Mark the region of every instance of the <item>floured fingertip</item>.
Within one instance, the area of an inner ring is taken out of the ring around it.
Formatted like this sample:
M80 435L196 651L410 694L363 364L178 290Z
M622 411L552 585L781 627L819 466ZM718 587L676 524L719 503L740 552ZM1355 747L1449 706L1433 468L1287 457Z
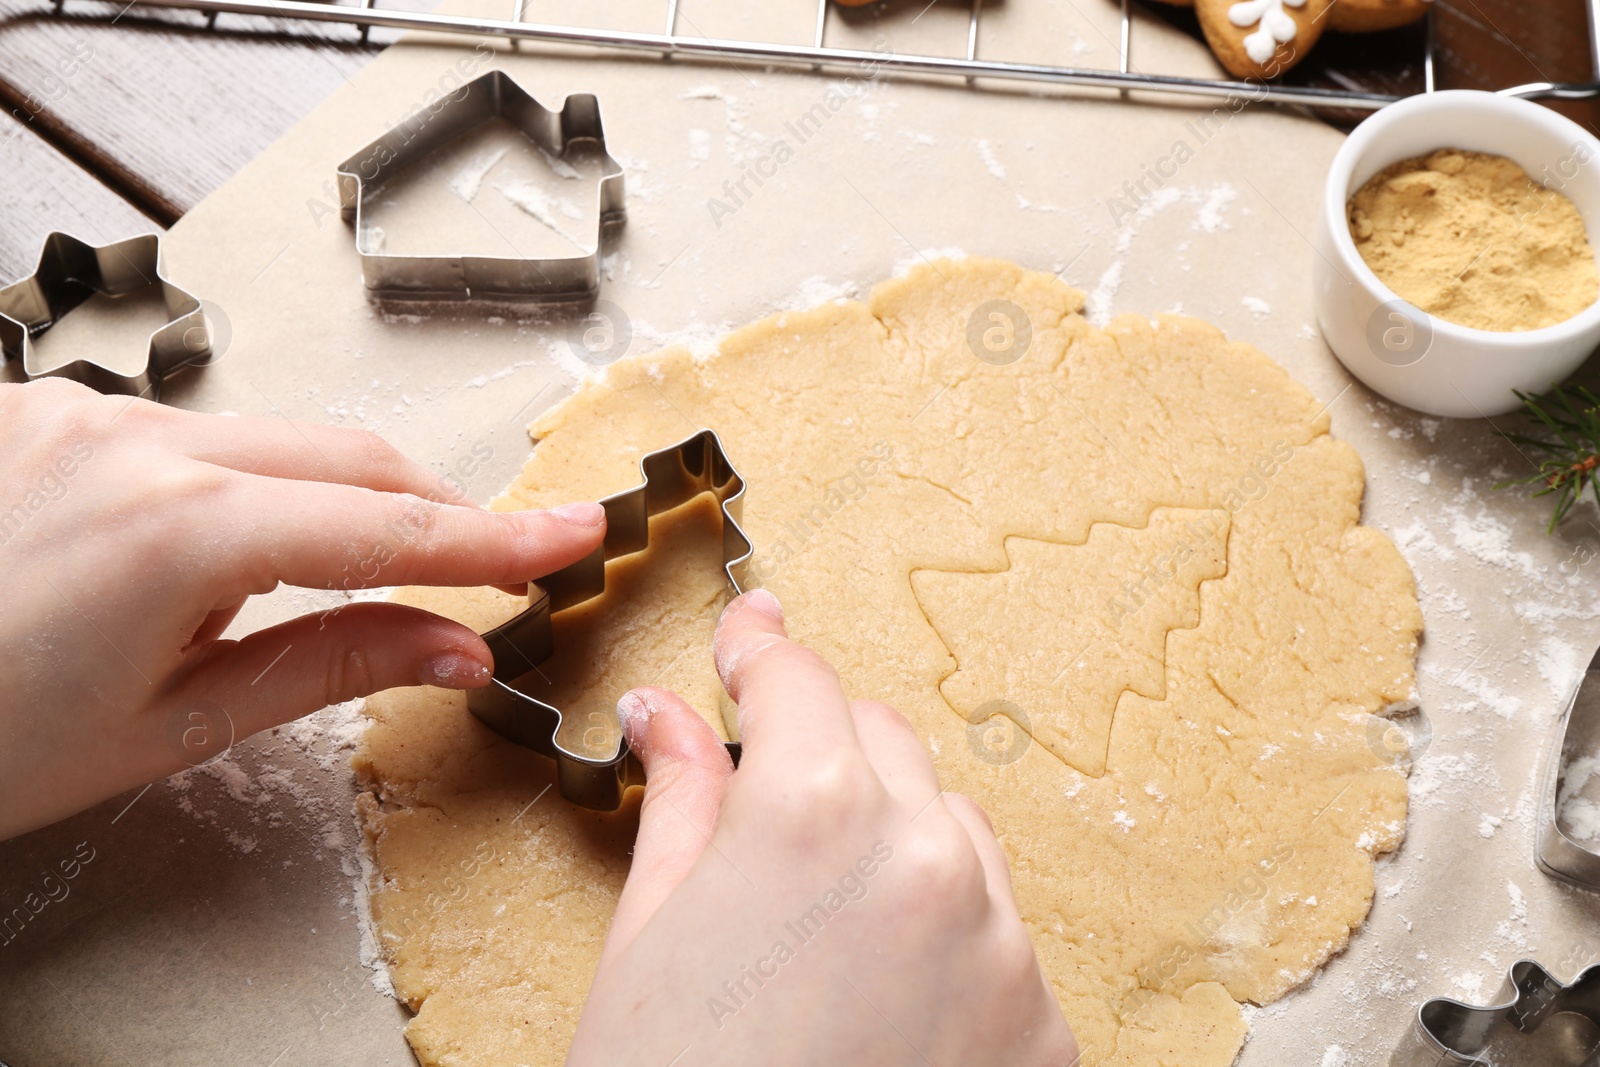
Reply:
M781 624L784 622L784 614L781 604L775 595L765 589L757 588L743 595L741 599L742 603L751 609L766 615Z
M771 641L765 640L741 642L730 638L729 631L749 611L777 623L780 632L776 635L780 640L785 634L783 610L776 596L763 589L757 589L743 594L728 604L719 619L713 639L714 662L723 681L727 684L738 663L748 651L765 647ZM767 630L771 627L751 620L756 630ZM739 649L740 644L749 644L749 648Z
M629 691L618 700L617 709L619 723L630 747L637 751L642 751L648 742L651 720L655 711L646 699L636 691Z

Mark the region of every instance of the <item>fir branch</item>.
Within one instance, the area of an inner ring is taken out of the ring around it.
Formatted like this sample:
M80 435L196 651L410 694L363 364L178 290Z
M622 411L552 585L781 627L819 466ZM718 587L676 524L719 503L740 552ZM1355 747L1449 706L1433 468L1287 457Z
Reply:
M1540 458L1538 473L1497 483L1495 489L1517 486L1536 486L1532 497L1555 495L1555 506L1546 532L1551 533L1567 516L1586 490L1592 490L1596 501L1600 505L1600 412L1600 397L1581 385L1569 389L1558 384L1544 397L1515 392L1526 408L1529 418L1555 439L1537 438L1522 434L1501 432L1501 436L1521 449L1531 450Z

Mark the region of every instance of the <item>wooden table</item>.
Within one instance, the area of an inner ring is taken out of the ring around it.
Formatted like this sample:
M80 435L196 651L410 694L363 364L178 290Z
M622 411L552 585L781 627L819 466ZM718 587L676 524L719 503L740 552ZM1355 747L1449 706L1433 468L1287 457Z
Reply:
M228 26L208 31L197 13L143 9L133 4L112 24L116 9L100 3L69 7L58 17L49 3L22 0L0 4L0 100L7 108L0 135L0 279L30 270L43 234L60 227L97 241L169 225L282 133L376 54L379 44L361 45L353 28L299 24L266 33Z
M264 23L224 15L214 30L197 13L75 1L59 16L47 0L5 0L0 5L0 99L8 113L0 122L0 280L30 271L43 234L60 227L97 241L169 225L295 122L375 54L382 38L363 45L352 27L283 22L263 31ZM1591 75L1583 0L1437 0L1437 67L1440 87L1495 88L1537 80L1582 81ZM1400 30L1389 35L1324 38L1311 58L1290 76L1298 82L1413 91L1421 85L1417 34ZM1553 105L1600 133L1600 103ZM1194 30L1192 13L1152 4L1163 17ZM528 17L538 18L538 0L532 0Z

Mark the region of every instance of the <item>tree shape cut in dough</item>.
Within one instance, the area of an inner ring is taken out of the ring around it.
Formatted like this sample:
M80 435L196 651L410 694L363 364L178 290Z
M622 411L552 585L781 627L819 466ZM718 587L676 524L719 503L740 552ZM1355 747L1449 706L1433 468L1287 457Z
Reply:
M939 685L948 704L970 722L981 722L997 711L1008 715L1046 749L1077 770L1095 777L1105 774L1111 726L1118 699L1125 690L1156 700L1165 698L1166 635L1171 631L1199 625L1199 583L1225 575L1229 523L1225 510L1156 509L1144 529L1098 522L1079 546L1012 536L1004 541L1009 566L1000 572L913 571L912 589L923 612L957 662L957 669ZM1061 620L1066 619L1066 642L1041 646L1035 635L1062 632Z

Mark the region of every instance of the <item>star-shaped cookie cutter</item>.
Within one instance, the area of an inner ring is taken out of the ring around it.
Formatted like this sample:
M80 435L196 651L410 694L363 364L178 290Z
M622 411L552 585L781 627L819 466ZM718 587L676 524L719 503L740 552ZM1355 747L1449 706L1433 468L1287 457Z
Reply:
M497 70L479 77L397 125L339 166L337 176L342 218L354 225L356 246L367 288L382 298L445 300L580 300L598 291L601 238L607 226L623 222L625 215L624 171L608 152L597 98L591 94L568 95L559 111L548 110L507 75ZM560 160L574 142L592 141L602 154L599 187L599 218L593 250L579 255L540 258L457 255L403 255L384 253L362 219L362 203L385 183L448 142L497 117L505 120L541 149Z
M1545 762L1543 787L1538 816L1536 859L1540 868L1549 875L1590 890L1600 889L1600 855L1569 836L1562 826L1558 807L1565 770L1577 759L1600 751L1600 652L1597 652L1578 684L1559 724Z
M52 375L70 378L101 392L156 396L164 379L185 366L203 364L211 358L211 336L200 301L165 278L161 273L159 235L146 234L98 247L63 232L52 232L45 238L34 273L0 290L0 357L20 360L28 380ZM168 322L150 334L147 358L138 369L117 369L87 354L59 363L44 362L32 340L98 292L115 298L159 286Z
M616 811L628 786L644 783L643 767L622 738L613 754L598 758L566 748L558 739L563 712L517 687L554 653L551 615L603 594L606 561L644 550L649 542L649 519L709 491L719 503L722 520L722 570L735 595L743 591L734 572L751 557L753 547L738 522L745 485L714 431L702 430L677 444L645 455L640 462L643 484L599 501L606 513L607 532L601 545L587 557L529 584L529 607L509 621L483 634L495 661L494 675L488 687L468 691L468 707L478 719L507 739L533 749L556 761L560 794L581 807L599 811ZM736 766L741 752L738 742L725 744Z
M1420 1007L1409 1033L1390 1059L1390 1067L1487 1067L1509 1061L1489 1057L1495 1046L1512 1032L1533 1033L1557 1014L1572 1013L1600 1027L1600 965L1589 966L1569 984L1561 983L1537 962L1523 959L1512 965L1493 1003L1480 1008L1447 998L1431 998ZM1585 1037L1574 1032L1556 1035L1564 1050L1571 1052L1573 1066L1596 1062L1590 1058L1599 1050L1591 1033Z

